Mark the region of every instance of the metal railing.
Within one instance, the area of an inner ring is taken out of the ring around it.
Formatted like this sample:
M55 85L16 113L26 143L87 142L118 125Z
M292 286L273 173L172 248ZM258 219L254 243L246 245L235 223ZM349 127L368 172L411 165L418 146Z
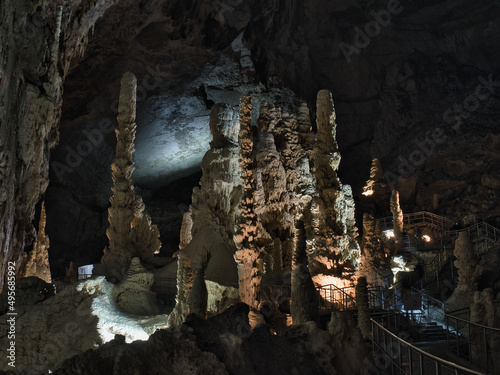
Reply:
M403 217L403 222L404 226L409 227L417 226L422 225L430 225L438 228L442 231L445 231L454 225L453 221L443 216L438 215L425 211L420 212L404 214ZM393 216L376 219L382 230L393 228Z
M447 348L455 354L466 359L473 364L482 368L488 371L500 372L500 328L495 328L473 323L468 320L456 316L457 311L445 315L445 320L447 328Z
M53 286L54 284L55 292L58 293L65 289L69 286L74 284L88 279L92 277L94 275L90 274L80 274L75 278L77 279L72 279L66 276L67 277L62 277L54 278L52 281Z
M453 281L455 277L455 272L451 252L445 248L444 250L436 254L436 255L430 263L426 264L424 275L421 279L413 284L412 287L418 290L422 290L426 284L435 281L438 289L443 284L444 280L441 280L440 273L443 272L444 267L446 266L450 267L450 272L452 280ZM430 265L430 269L426 267Z
M463 375L471 374L476 375L484 375L483 373L475 371L445 360L424 351L403 340L372 318L372 339L373 351L379 353L383 359L383 363L378 355L377 365L380 374L380 370L385 370L385 373L401 375L434 375Z
M320 306L318 307L322 310L340 310L338 311L352 310L356 308L355 293L355 287L351 287L339 288L332 284L331 285L327 285L316 288L318 293Z

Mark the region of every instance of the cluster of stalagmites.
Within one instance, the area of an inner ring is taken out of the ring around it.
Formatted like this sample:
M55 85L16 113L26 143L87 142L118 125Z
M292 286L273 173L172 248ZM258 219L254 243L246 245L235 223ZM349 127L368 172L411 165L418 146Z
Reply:
M330 91L319 91L317 105L317 133L313 133L308 107L303 103L296 113L288 113L273 104L262 102L257 117L250 96L242 96L239 110L225 104L215 104L212 109L210 124L213 140L202 162L203 174L199 186L193 190L192 203L182 225L177 274L178 284L177 304L170 318L173 325L181 323L192 310L191 293L210 293L196 286L203 274L207 282L215 282L227 288L239 288L239 299L257 310L266 303L276 286L287 285L292 287L292 313L294 324L315 319L317 305L315 288L324 275L351 283L360 254L354 218L354 203L350 186L342 185L337 175L340 158L336 141L335 113ZM203 316L207 313L198 307L196 313ZM252 118L257 118L257 127L252 126Z

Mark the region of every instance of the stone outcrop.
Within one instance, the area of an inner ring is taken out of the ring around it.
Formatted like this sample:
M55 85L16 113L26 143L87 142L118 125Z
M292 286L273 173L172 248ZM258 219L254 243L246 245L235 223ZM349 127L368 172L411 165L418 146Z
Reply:
M122 77L119 105L118 126L116 130L117 142L116 155L112 165L112 170L114 185L112 189L113 195L110 199L111 206L108 210L110 225L106 233L109 239L109 246L104 251L101 263L115 263L122 267L127 267L130 263L131 259L136 256L145 261L151 261L155 253L159 252L161 245L157 226L151 224L151 219L145 208L142 198L135 193L132 183L132 174L135 168L132 158L136 128L135 118L136 114L136 98L137 82L135 76L129 72Z
M45 373L49 370L53 370L64 360L93 349L113 339L115 334L124 336L124 340L129 343L138 340L147 340L156 330L167 326L167 315L159 315L148 317L133 317L119 310L114 301L118 287L106 281L104 277L99 277L68 286L49 299L43 285L34 286L31 278L21 279L20 283L27 292L20 293L20 303L29 293L32 298L35 291L39 294L39 302L33 300L31 304L23 303L16 307L16 370L25 373ZM130 296L137 302L148 302L139 295L144 295L144 290L133 281L143 282L144 278L137 280L138 276L144 276L143 269L129 278L129 291L138 291L138 295ZM1 325L0 330L0 349L6 351L11 341L8 337L8 325ZM0 364L0 371L11 369L3 360ZM4 322L8 319L7 314L0 317ZM119 293L118 300L126 295Z
M34 276L39 278L51 285L52 281L49 260L48 249L50 245L49 239L45 232L46 221L45 204L42 202L37 238L31 251L23 256L23 264L18 274L18 278Z

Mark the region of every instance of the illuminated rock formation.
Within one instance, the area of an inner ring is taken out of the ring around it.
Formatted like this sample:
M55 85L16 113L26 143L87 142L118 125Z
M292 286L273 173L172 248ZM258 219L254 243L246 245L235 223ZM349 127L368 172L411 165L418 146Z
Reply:
M48 284L52 284L48 250L50 243L49 239L45 232L46 219L45 206L42 201L37 239L34 244L33 248L29 253L24 255L23 264L18 275L19 278L24 277L35 276L43 280Z
M396 253L403 248L403 228L404 224L403 219L404 219L402 209L401 211L399 200L399 195L398 191L393 190L391 195L390 206L393 217L393 229L394 233L395 249Z
M330 91L322 90L317 94L317 134L316 143L312 155L313 167L312 171L316 184L315 188L316 192L310 208L310 224L306 222L306 229L310 226L307 237L311 239L308 249L310 258L310 268L313 275L323 274L346 280L354 276L355 269L359 260L360 252L359 246L355 240L358 235L354 217L354 202L350 186L342 184L336 173L340 163L340 156L336 139L336 132L335 111Z
M238 228L234 238L237 249L234 256L238 268L239 290L241 301L246 303L253 308L258 308L259 302L258 297L261 279L261 271L257 263L257 260L261 254L256 244L257 228L257 217L254 211L254 202L255 184L252 155L253 147L253 135L251 123L252 111L252 105L250 96L242 96L240 102L240 128L238 140L240 149L239 158L243 187L242 199L239 206L240 216L238 219Z
M156 252L157 254L161 246L157 225L151 225L151 219L145 208L142 198L135 194L131 179L135 167L132 161L132 155L134 151L134 143L136 127L135 119L136 111L136 94L137 82L135 76L131 73L125 73L122 79L119 104L118 127L116 131L117 140L116 155L112 167L112 172L114 185L112 189L113 195L110 199L111 206L108 210L108 218L110 225L106 232L109 239L109 246L104 251L101 263L116 263L123 267L127 267L132 258L136 256L145 261L151 260Z
M213 139L211 148L205 155L201 166L203 172L199 187L193 189L192 202L189 211L185 214L181 230L181 238L180 249L177 254L177 287L176 306L169 318L169 325L180 325L190 312L189 305L190 294L196 275L201 283L200 270L208 259L204 272L209 302L207 308L210 313L217 312L217 306L227 300L237 297L236 283L238 282L237 269L234 258L236 247L234 239L237 229L237 222L239 215L239 205L242 199L243 189L239 159L238 135L239 131L238 113L233 107L223 104L217 104L212 107L210 126Z
M114 300L118 308L122 311L129 314L141 316L148 315L158 315L159 309L156 300L156 294L151 291L151 287L154 282L154 275L142 266L139 258L133 257L123 281L113 287L112 294Z

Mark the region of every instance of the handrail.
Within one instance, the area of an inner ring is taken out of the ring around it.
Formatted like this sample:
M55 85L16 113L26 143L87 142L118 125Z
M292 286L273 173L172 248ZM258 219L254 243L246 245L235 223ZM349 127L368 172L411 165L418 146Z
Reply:
M445 317L448 317L455 320L458 320L470 325L480 327L478 328L482 328L493 331L498 331L500 334L500 328L482 325L480 324L474 323L468 320L451 315L449 313L445 313Z
M390 335L392 339L394 339L401 345L405 346L413 351L418 353L422 356L424 356L432 360L432 361L441 363L443 365L454 368L456 370L464 371L469 374L478 375L485 375L484 373L473 370L454 363L441 358L424 351L420 348L416 347L400 338L387 329L373 318L371 318L372 326L372 332L373 334L373 324L379 327L384 333ZM380 346L375 341L374 335L372 334L372 341L375 345Z

